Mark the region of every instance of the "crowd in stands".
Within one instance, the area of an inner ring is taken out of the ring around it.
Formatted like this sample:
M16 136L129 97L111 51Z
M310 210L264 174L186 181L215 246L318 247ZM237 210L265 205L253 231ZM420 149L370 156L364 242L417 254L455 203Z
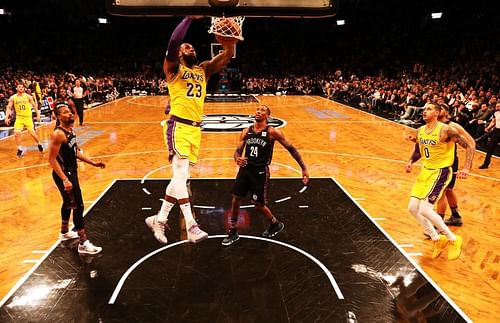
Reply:
M475 138L485 145L484 130L493 115L498 98L500 86L500 81L497 63L485 63L466 67L456 66L450 69L443 69L421 64L415 64L395 77L388 77L383 74L360 76L337 69L328 73L311 75L290 75L282 77L260 75L255 77L245 76L240 72L227 73L225 78L229 79L232 91L251 94L296 95L319 95L407 124L417 126L423 123L421 112L425 103L429 101L440 101L446 103L450 108L451 119L461 125ZM65 87L70 98L76 78L81 81L85 91L85 101L87 105L109 101L123 96L134 95L154 95L167 94L166 84L160 76L145 77L143 73L127 74L114 73L107 76L94 77L89 75L76 75L68 72L38 75L29 71L14 71L8 68L0 77L0 106L5 107L9 96L14 94L16 81L21 80L29 91L35 92L35 86L39 84L43 98L50 97L57 99L58 88Z
M329 74L310 76L290 76L281 78L271 77L253 77L243 78L241 84L241 91L249 93L263 93L283 95L293 94L310 95L322 95L330 99L344 103L409 125L416 126L423 124L422 111L426 102L433 101L447 104L450 108L451 120L463 126L481 144L485 144L484 130L493 116L498 99L500 86L498 64L483 61L484 65L478 64L466 67L456 66L450 69L444 69L426 66L422 64L415 64L406 70L401 71L397 77L388 77L381 74L374 76L358 76L353 73L344 73L339 69Z
M439 99L449 105L453 121L458 122L476 138L483 134L485 124L491 116L500 89L500 50L497 38L500 27L490 6L477 4L471 17L469 8L453 4L440 22L428 19L428 6L419 2L394 7L389 10L380 10L376 2L364 1L346 4L340 13L347 16L356 11L356 20L341 27L335 25L333 19L249 19L244 26L245 40L237 45L237 57L230 64L226 75L211 78L208 90L216 92L218 82L223 80L230 91L246 93L321 95L411 125L421 125L421 110L426 101ZM178 17L164 20L110 17L111 24L101 25L96 23L97 14L105 15L104 8L100 2L62 2L36 3L29 12L23 11L21 3L11 7L13 15L0 18L0 27L8 34L24 36L0 39L0 47L7 49L0 51L0 109L5 108L7 98L14 93L16 80L22 80L33 92L35 84L39 84L43 96L51 96L56 100L58 87L71 88L78 77L85 89L87 104L103 102L127 95L150 95L167 94L162 69L162 59L169 36L178 22ZM206 33L207 21L200 20L193 23L185 39L194 45L200 60L209 59L211 37ZM43 37L31 31L43 29ZM468 21L464 25L465 13Z

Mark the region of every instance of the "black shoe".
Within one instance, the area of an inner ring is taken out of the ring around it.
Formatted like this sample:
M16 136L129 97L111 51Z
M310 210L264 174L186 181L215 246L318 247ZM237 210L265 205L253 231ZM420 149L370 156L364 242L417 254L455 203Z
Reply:
M463 224L462 218L460 216L456 217L452 216L447 220L446 219L445 224L449 226L462 226Z
M17 152L17 154L16 154L18 158L20 158L24 156L24 151L22 149L18 149Z
M284 229L284 223L278 221L270 225L268 229L262 233L263 236L267 238L271 238L275 236Z
M239 236L237 230L238 229L230 229L228 232L228 236L224 238L221 244L224 246L229 246L235 242L239 240Z
M478 167L480 169L487 169L489 165L483 164Z
M43 150L44 150L42 145L40 144L38 144L38 148L39 152L43 152Z

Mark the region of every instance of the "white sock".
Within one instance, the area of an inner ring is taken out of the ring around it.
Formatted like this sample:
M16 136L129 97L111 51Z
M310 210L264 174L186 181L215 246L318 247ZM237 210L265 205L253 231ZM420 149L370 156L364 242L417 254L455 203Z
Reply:
M175 204L167 201L165 200L163 200L161 208L158 214L158 218L157 218L159 222L166 223L168 218L168 216L171 210Z
M193 217L191 210L191 205L190 203L186 203L179 206L184 216L186 224L186 229L189 229L192 225L196 224L196 222Z
M452 241L456 241L456 237L453 233L446 225L444 221L439 214L434 211L431 204L427 201L421 201L420 206L420 213L426 218L436 227L442 232L444 232L448 240Z
M422 227L424 230L424 232L430 236L431 240L436 241L434 240L439 240L439 236L434 227L421 213L420 210L420 205L421 201L419 199L412 197L409 204L408 209L412 215L414 215L417 221Z

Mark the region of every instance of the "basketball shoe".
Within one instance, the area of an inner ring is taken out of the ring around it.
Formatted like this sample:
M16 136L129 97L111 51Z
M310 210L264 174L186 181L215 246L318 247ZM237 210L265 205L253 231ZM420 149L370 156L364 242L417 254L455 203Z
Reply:
M227 237L224 238L221 244L224 246L229 246L235 242L239 240L239 236L236 228L231 228L228 232L228 233Z
M94 245L88 240L87 240L82 244L80 243L78 247L78 253L81 254L97 254L101 252L102 251L102 247L99 247Z
M432 257L433 259L437 258L441 254L448 244L448 241L445 235L439 234L439 240L435 240L434 243Z
M168 242L167 238L165 234L166 223L159 222L157 218L159 216L157 215L156 215L145 218L145 222L147 225L152 231L154 235L154 236L158 241L159 242L163 244L167 244Z
M461 252L461 249L463 241L462 237L458 235L454 235L456 236L456 240L454 241L450 241L450 243L448 251L448 259L450 260L454 260L458 258Z
M193 243L197 243L202 241L208 238L208 234L199 228L198 224L192 224L187 231L187 236L189 241Z
M60 241L64 241L73 239L77 239L79 236L77 232L75 231L69 231L65 233L60 233L59 238Z
M275 236L284 229L284 223L277 221L277 222L270 224L267 230L262 233L263 236L267 238L271 238Z
M451 215L445 222L445 224L449 226L462 226L463 224L462 218L459 215L458 217Z

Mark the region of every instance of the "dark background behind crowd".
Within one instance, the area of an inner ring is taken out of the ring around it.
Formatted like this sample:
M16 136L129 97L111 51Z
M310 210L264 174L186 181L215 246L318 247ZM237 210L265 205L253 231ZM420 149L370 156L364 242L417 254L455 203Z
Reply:
M427 100L439 100L450 105L452 117L477 138L484 134L484 125L491 117L499 93L500 33L498 14L489 1L462 3L450 1L343 0L337 17L321 19L285 19L247 18L243 27L245 41L238 43L237 56L230 64L231 69L223 76L229 80L231 90L245 93L298 94L322 95L411 125L422 123L419 112ZM58 87L72 88L77 77L81 79L87 92L86 103L108 101L120 96L135 94L164 94L166 89L163 80L162 63L169 36L181 18L133 18L109 16L106 12L103 0L51 0L32 2L19 2L0 0L0 5L8 14L0 16L0 107L4 108L8 97L15 92L15 80L22 80L28 86L39 82L43 95L56 95ZM212 36L206 33L210 21L206 18L193 23L185 39L195 46L200 60L209 59ZM430 12L444 12L440 20L431 19ZM108 17L110 24L97 24L98 17ZM218 89L216 76L209 87L214 91ZM336 24L337 19L345 19L346 24L340 27Z

